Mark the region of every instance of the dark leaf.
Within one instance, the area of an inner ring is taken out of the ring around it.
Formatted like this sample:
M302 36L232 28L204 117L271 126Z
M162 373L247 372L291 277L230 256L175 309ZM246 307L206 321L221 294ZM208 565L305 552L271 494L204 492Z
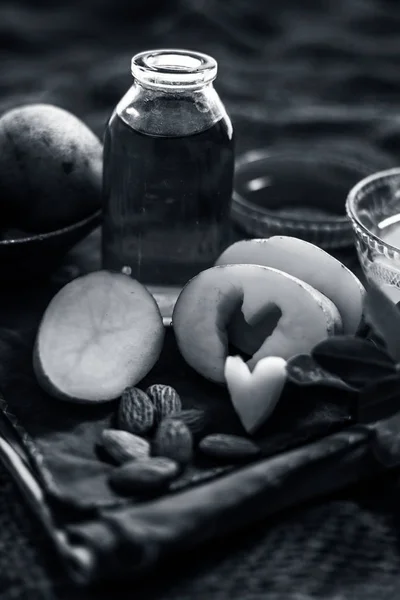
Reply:
M378 380L396 373L396 368L391 358L385 350L376 346L373 342L350 336L334 336L327 339L315 346L312 352L313 359L324 369L343 380L351 386L360 389Z
M374 435L372 439L372 450L375 457L379 462L382 465L387 468L391 468L400 465L400 412L378 423L372 428Z
M360 338L366 339L371 332L371 328L369 324L367 323L366 322L364 318L362 318L361 322L355 335Z
M372 343L378 348L380 348L386 350L386 346L384 341L382 337L381 337L375 332L371 329L371 330L370 334L366 337L367 341L371 342ZM391 358L390 357L391 362L393 362Z
M390 298L372 281L370 281L367 290L364 308L365 318L371 325L377 334L384 339L387 350L395 363L400 363L400 312Z
M360 327L356 334L356 337L369 341L379 348L385 348L385 344L383 339L379 336L377 334L372 327L363 320L363 324Z
M395 374L375 382L363 389L359 396L355 417L357 422L365 424L373 423L382 419L386 419L400 411L400 374Z
M342 389L348 391L355 391L355 388L349 385L340 378L327 371L323 368L314 360L312 356L305 354L299 354L288 360L286 368L288 380L300 386L320 385Z

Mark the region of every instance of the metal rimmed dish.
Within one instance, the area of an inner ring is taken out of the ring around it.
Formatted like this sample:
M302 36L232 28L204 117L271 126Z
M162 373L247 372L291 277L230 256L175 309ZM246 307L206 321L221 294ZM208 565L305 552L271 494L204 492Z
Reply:
M251 237L269 237L273 235L288 235L298 237L327 249L331 249L351 246L353 242L352 227L345 210L346 198L350 189L359 181L372 171L367 165L357 161L345 159L337 154L324 152L292 150L275 152L265 149L249 151L240 157L236 163L232 209L232 220Z

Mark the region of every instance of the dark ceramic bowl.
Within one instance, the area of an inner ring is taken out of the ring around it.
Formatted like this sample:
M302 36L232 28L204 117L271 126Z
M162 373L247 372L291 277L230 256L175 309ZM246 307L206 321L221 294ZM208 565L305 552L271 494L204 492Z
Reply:
M236 163L232 209L232 218L238 227L251 237L268 237L276 235L284 235L298 237L327 249L351 246L353 242L352 226L345 210L346 197L353 186L371 172L368 165L336 155L326 153L293 151L273 152L263 149L248 152L240 157Z
M0 278L2 282L19 282L36 280L47 277L57 266L68 251L85 237L101 223L101 209L86 218L64 228L42 234L28 235L24 237L12 236L11 232L7 236L0 239Z

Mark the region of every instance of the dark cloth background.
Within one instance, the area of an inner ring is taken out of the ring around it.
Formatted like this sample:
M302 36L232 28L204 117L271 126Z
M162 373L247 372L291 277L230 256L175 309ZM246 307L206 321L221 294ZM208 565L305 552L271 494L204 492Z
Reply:
M235 0L229 2L206 0L171 1L151 0L73 0L48 7L49 2L0 2L0 112L27 102L50 102L77 114L101 137L109 113L130 84L130 57L137 51L153 47L187 47L207 52L217 57L220 69L216 86L229 111L236 129L238 152L261 145L276 148L296 145L319 152L337 150L366 164L371 171L400 163L400 4L395 0ZM93 592L77 592L66 579L44 536L25 506L9 476L0 467L0 599L112 598L175 599L249 599L298 600L398 599L400 592L400 556L398 552L397 483L395 475L297 509L256 527L243 538L219 544L200 560L175 565L170 572L125 591L104 589Z

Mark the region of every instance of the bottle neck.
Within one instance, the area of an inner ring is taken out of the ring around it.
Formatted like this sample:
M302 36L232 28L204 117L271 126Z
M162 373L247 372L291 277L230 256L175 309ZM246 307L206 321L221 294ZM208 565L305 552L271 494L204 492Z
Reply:
M222 118L227 118L225 109L211 81L200 87L193 88L183 87L176 87L170 88L151 86L136 80L117 106L116 113L128 126L141 133L157 136L176 137L191 135L202 132L211 127Z

